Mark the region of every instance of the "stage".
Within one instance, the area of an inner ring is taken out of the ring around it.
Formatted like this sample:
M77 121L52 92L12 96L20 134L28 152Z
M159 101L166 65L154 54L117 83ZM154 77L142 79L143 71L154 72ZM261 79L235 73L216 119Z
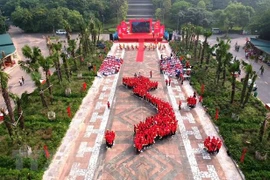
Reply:
M160 20L154 23L153 24L152 19L131 19L128 23L124 21L121 22L117 27L117 40L120 42L153 42L157 43L162 41L164 36L165 30L165 26L160 24Z

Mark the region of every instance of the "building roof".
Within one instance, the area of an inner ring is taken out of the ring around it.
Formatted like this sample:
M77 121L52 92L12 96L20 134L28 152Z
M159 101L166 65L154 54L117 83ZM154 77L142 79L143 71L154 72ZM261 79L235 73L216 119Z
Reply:
M4 58L2 56L2 52L4 52L6 56L7 56L15 52L16 49L9 34L0 34L0 59Z
M270 41L267 41L254 38L250 38L250 42L258 49L268 54L270 54Z
M10 44L14 45L13 44L12 40L9 34L0 34L0 46L7 45L12 45Z

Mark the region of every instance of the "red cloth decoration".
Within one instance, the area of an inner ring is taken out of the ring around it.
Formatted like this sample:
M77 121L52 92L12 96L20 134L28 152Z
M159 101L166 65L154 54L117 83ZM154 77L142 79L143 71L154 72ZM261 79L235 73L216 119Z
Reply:
M83 84L83 91L85 91L87 87L87 85L85 81Z
M67 108L68 117L69 116L71 119L71 109L69 105Z
M245 156L247 152L247 148L243 148L242 153L240 160L241 163L245 162L244 161Z
M44 147L45 157L48 159L50 157L49 150L48 152L48 148L45 144L44 146L43 149Z
M215 119L218 120L219 116L219 109L217 107L216 110Z
M203 83L201 86L201 95L205 94L204 93L205 85Z

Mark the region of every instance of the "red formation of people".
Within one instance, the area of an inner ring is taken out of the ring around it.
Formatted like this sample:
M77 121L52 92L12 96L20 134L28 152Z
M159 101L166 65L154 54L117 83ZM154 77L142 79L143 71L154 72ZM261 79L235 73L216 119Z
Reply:
M113 146L115 138L115 132L113 131L106 130L105 134L105 138L107 147L111 148Z
M141 76L136 77L127 77L123 78L123 84L129 88L133 88L133 93L149 102L156 107L158 112L156 115L146 118L144 122L140 121L138 125L134 125L134 146L139 153L146 147L155 143L155 139L161 139L171 135L174 135L177 129L177 121L172 107L169 103L151 95L148 91L157 89L158 85L158 82L149 81L151 79Z
M212 139L209 135L204 141L204 146L206 149L208 153L213 154L218 153L220 148L221 148L222 144L222 141L220 139L213 136Z
M116 56L109 56L107 57L106 57L103 61L99 70L98 73L101 76L107 76L109 75L118 73L123 62L123 59L115 57Z

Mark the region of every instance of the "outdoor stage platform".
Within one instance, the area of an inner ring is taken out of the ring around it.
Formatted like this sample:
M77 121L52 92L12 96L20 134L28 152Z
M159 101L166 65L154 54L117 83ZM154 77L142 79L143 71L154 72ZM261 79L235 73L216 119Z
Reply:
M155 21L157 22L153 23L152 19L133 19L129 20L129 24L124 21L122 21L117 27L117 38L119 42L161 42L163 39L165 31L165 26L160 24L160 21Z

